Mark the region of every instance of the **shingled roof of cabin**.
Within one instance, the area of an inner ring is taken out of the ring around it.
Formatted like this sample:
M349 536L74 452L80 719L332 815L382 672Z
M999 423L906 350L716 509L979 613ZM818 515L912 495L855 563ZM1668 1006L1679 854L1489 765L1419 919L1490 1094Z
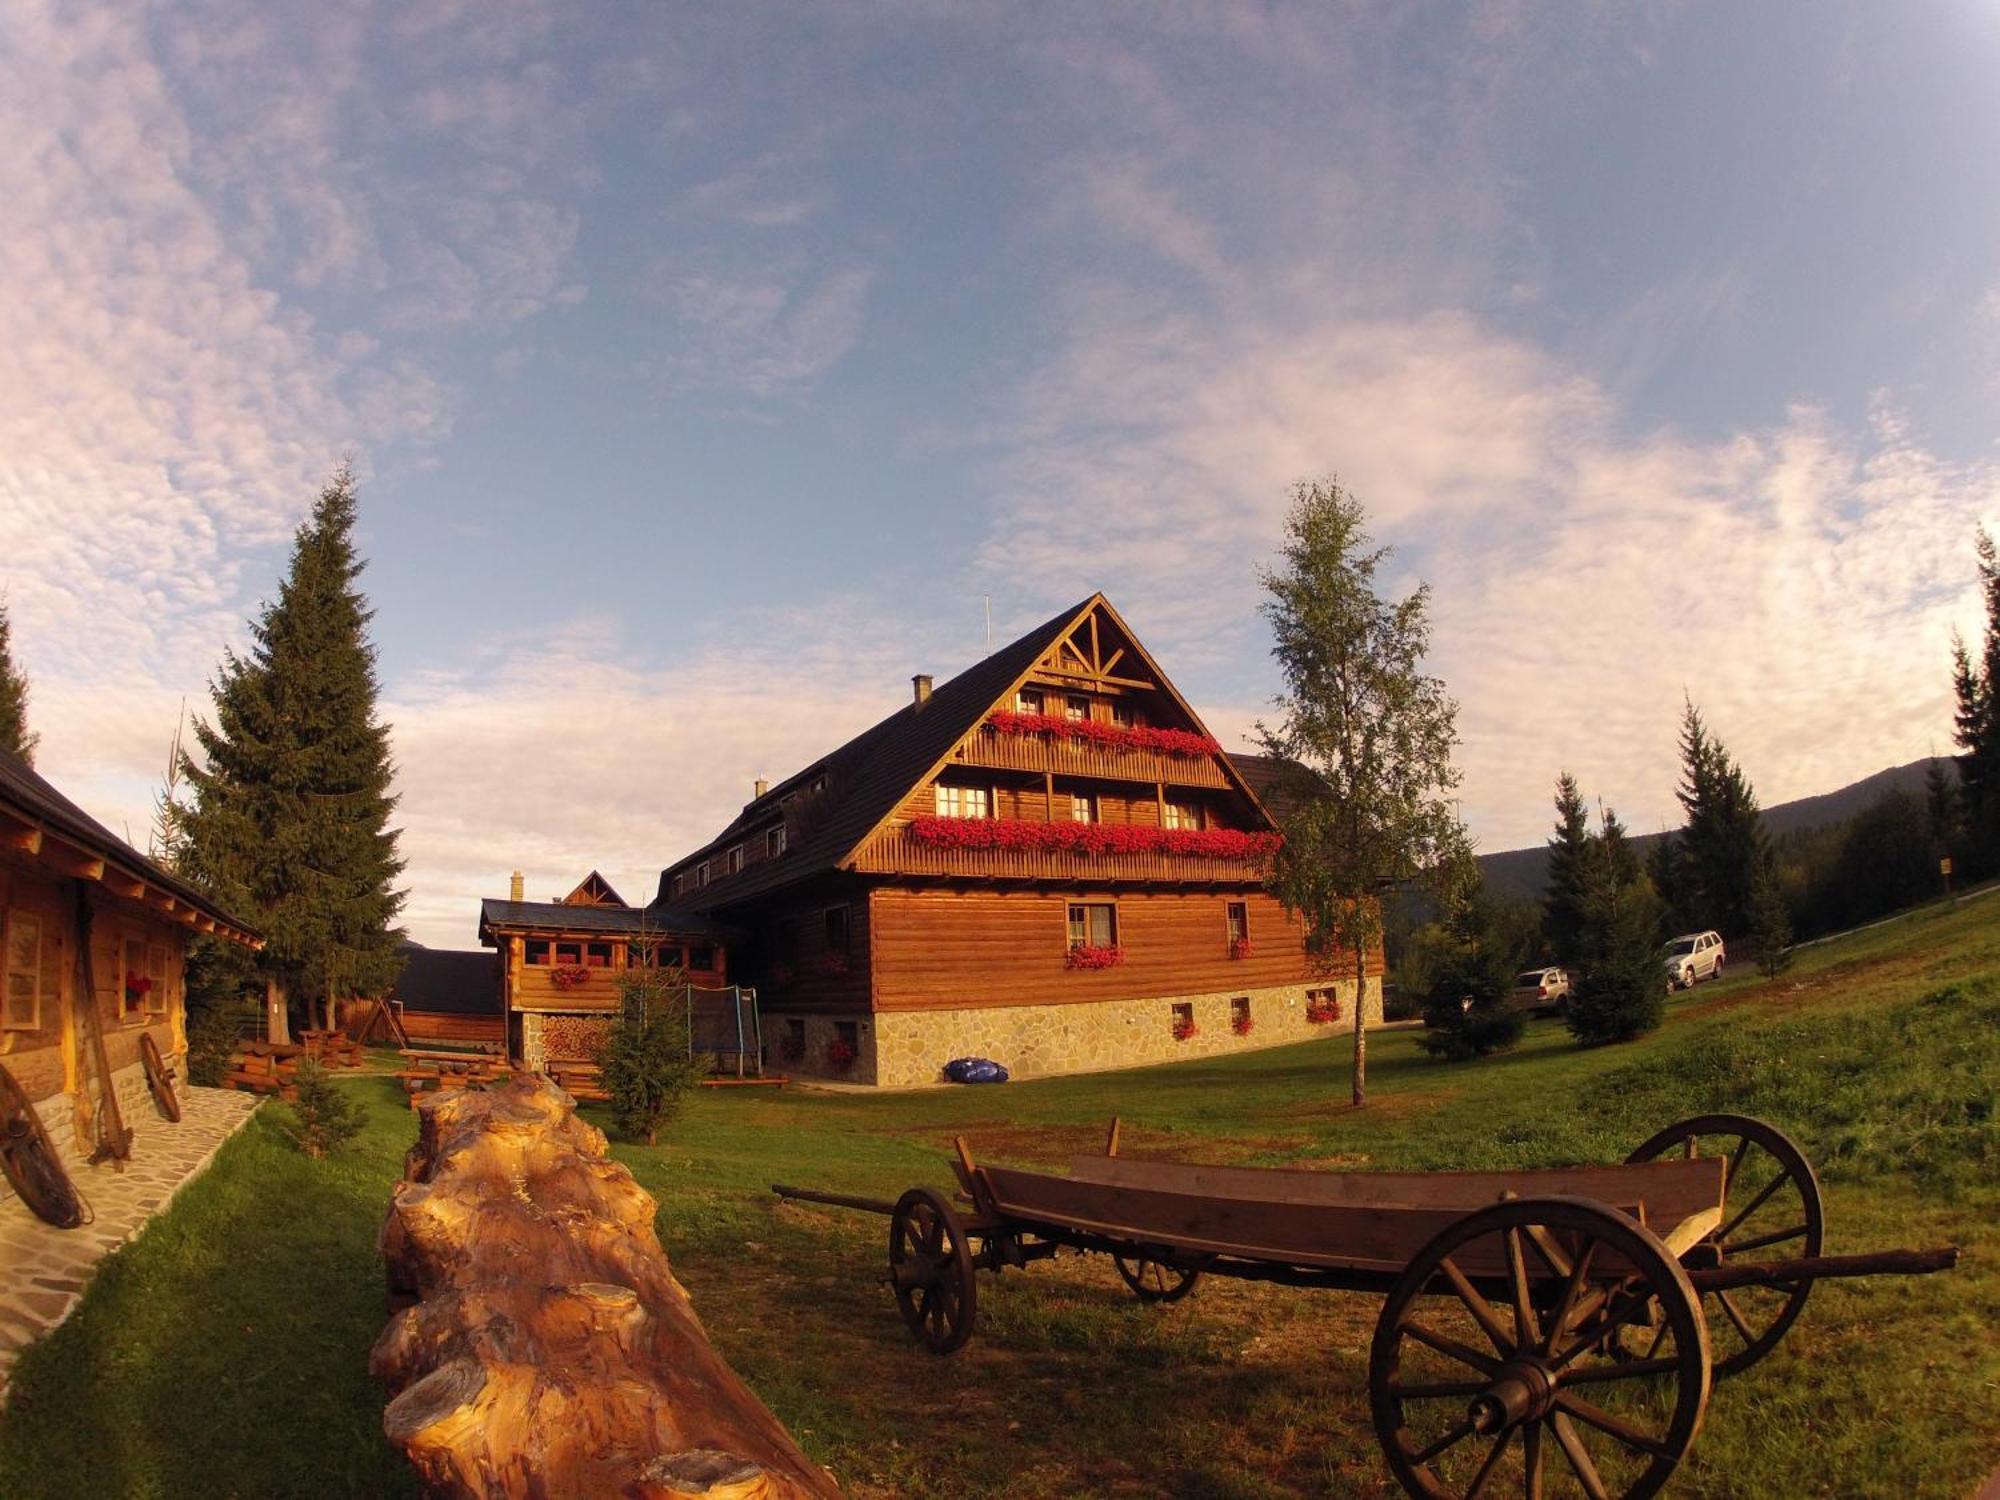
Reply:
M499 1016L503 1013L496 954L490 950L436 950L412 942L398 945L405 964L390 990L390 997L402 1003L407 1010L428 1013Z
M169 872L86 813L22 760L0 751L0 805L14 810L20 817L97 858L122 867L145 882L172 895L178 902L218 923L247 945L261 946L261 939L254 930L179 876Z
M828 804L809 833L799 839L778 859L758 862L702 891L682 890L678 902L707 909L733 904L835 869L907 798L919 782L1010 690L1090 609L1100 605L1117 615L1101 591L1083 599L934 688L926 701L909 703L748 804L718 836L663 870L656 905L669 899L672 878L735 843L752 838L771 825L785 796L820 775L826 776ZM1179 698L1161 673L1161 690ZM1145 652L1126 626L1132 645Z
M524 930L607 935L698 936L728 942L732 932L707 915L684 906L670 907L658 902L646 908L571 905L561 902L518 902L488 897L481 902L479 933L483 943L495 929Z

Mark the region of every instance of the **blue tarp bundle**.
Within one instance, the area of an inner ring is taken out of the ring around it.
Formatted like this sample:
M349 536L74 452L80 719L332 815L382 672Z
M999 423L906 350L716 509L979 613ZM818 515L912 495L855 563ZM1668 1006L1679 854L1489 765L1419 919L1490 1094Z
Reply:
M944 1072L949 1080L959 1083L1003 1083L1009 1080L1009 1072L1003 1065L988 1059L972 1057L953 1059L945 1065Z

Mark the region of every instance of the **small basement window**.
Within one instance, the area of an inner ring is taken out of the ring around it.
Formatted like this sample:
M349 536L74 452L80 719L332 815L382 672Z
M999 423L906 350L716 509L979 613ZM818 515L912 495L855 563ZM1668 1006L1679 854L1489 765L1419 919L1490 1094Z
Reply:
M1116 905L1108 902L1081 902L1068 904L1068 946L1073 949L1081 947L1108 948L1118 946Z
M1174 1003L1171 1008L1171 1029L1176 1039L1185 1039L1195 1034L1194 1006L1191 1002Z
M858 1053L859 1040L858 1035L858 1023L853 1021L835 1021L836 1038Z
M1233 1028L1239 1032L1247 1031L1252 1021L1250 997L1244 996L1231 999L1231 1018Z
M806 1024L804 1019L795 1017L786 1019L787 1034L786 1038L788 1055L802 1058L806 1044Z

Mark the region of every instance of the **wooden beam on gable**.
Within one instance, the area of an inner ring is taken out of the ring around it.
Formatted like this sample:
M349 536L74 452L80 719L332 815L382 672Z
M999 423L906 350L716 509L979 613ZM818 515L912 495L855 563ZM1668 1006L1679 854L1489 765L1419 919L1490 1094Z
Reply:
M102 880L105 872L105 862L88 851L77 847L57 838L45 839L40 852L41 859L65 875L94 882Z
M106 870L100 881L112 894L131 900L142 900L148 888L144 881L114 867Z
M0 846L29 855L39 854L43 844L43 831L34 825L22 825L17 827L9 827L0 838Z

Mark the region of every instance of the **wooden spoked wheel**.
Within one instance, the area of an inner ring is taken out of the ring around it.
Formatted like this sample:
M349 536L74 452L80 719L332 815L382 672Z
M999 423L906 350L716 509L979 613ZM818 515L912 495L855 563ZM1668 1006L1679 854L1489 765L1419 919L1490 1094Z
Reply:
M934 1355L955 1353L971 1337L976 1319L975 1270L966 1231L958 1214L940 1193L928 1188L911 1188L899 1200L892 1215L889 1240L889 1278L906 1325Z
M1190 1294L1200 1277L1200 1270L1179 1268L1164 1261L1140 1254L1130 1256L1114 1253L1112 1258L1120 1276L1140 1301L1151 1304L1172 1304Z
M1632 1500L1657 1494L1693 1444L1710 1387L1709 1354L1699 1303L1683 1269L1657 1237L1622 1212L1584 1199L1545 1198L1505 1201L1474 1212L1438 1234L1406 1267L1381 1312L1371 1350L1369 1378L1373 1420L1391 1470L1409 1494L1434 1500L1515 1495L1531 1500L1574 1495ZM1637 1359L1612 1350L1606 1331L1650 1315L1659 1321L1650 1355Z
M149 1089L161 1115L170 1122L178 1123L181 1118L181 1108L173 1084L174 1073L167 1065L150 1033L141 1033L140 1054Z
M25 1204L43 1220L62 1229L77 1228L89 1220L89 1210L71 1182L33 1104L6 1067L0 1065L0 1170Z
M1749 1116L1714 1114L1691 1118L1660 1131L1629 1155L1628 1162L1644 1162L1672 1155L1726 1158L1723 1223L1703 1243L1715 1262L1780 1260L1821 1254L1824 1237L1824 1208L1817 1177L1801 1149L1779 1128ZM1806 1280L1779 1287L1744 1287L1705 1294L1704 1303L1718 1378L1739 1373L1770 1353L1800 1313L1814 1283Z

